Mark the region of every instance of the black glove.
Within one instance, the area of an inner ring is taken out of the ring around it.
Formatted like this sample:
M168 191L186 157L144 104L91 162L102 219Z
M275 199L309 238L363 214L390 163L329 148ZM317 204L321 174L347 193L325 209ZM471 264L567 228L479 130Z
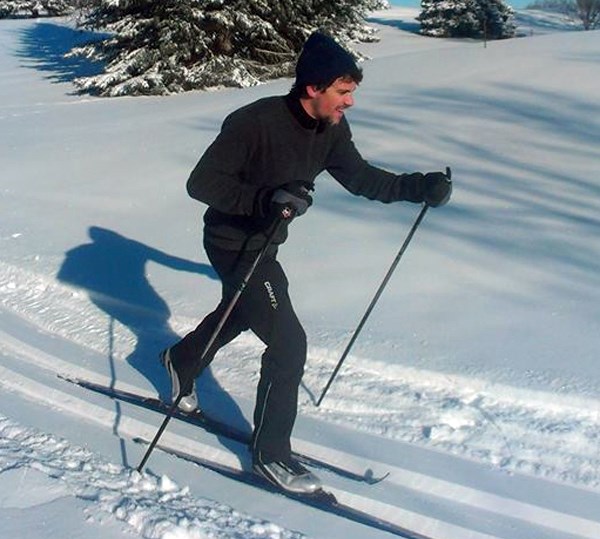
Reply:
M441 172L430 172L424 175L424 185L425 189L423 201L432 207L437 207L442 206L448 202L451 196L452 190L452 183L449 177L445 174Z
M312 198L309 193L313 186L305 182L291 182L274 190L270 198L270 207L271 213L280 218L285 219L290 219L304 214L312 204Z

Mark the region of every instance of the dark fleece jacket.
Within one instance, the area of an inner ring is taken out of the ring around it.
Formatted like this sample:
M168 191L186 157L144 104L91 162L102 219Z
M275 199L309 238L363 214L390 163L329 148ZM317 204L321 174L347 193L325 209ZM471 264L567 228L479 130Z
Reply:
M206 241L225 250L258 250L262 245L271 222L263 209L263 203L274 189L287 183L299 181L312 184L320 173L326 170L351 193L384 202L403 200L418 202L423 200L423 174L396 175L371 165L361 157L353 143L350 128L344 117L338 125L320 123L308 116L297 99L290 96L276 96L261 99L230 114L224 121L220 133L206 151L190 175L187 185L189 196L209 205L204 217ZM287 238L287 229L283 228L274 243L281 244Z

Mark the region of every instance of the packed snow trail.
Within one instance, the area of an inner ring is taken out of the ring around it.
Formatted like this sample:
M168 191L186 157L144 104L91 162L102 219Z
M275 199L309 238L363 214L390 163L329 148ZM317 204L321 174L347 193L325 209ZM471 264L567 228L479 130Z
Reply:
M359 507L368 512L382 511L381 517L390 518L390 503L394 508L393 513L398 525L407 527L425 535L431 535L437 539L452 538L458 533L463 538L505 537L502 533L497 535L478 532L452 522L446 522L410 508L410 499L435 500L442 505L455 504L459 499L461 506L466 507L471 520L476 521L477 512L493 513L499 521L521 520L536 529L540 527L591 539L595 539L600 533L600 523L585 512L572 514L546 506L547 502L540 500L538 505L503 496L406 468L387 462L377 462L361 456L348 454L335 448L321 446L312 441L296 438L293 444L298 448L345 466L354 466L357 473L367 467L377 472L384 470L391 474L382 484L369 487L359 497L349 489L344 495L337 489L336 494L360 503ZM39 347L17 339L5 331L0 329L1 348L5 355L9 350L14 360L7 358L4 367L0 366L0 384L14 396L18 395L32 401L97 424L106 434L130 439L139 437L148 439L154 434L160 415L139 413L135 406L125 404L119 405L107 398L91 399L89 390L76 391L72 384L56 379L56 374L72 373L102 383L111 381L107 376L71 362L68 357L62 358ZM164 443L174 448L217 460L225 465L236 467L240 465L239 455L229 449L223 450L190 426L182 430L181 424L165 432ZM118 382L116 387L143 393L149 391L131 384ZM335 477L326 475L327 480L335 484ZM5 312L2 318L5 322L10 315ZM561 488L556 483L557 495ZM41 333L37 338L47 339ZM80 357L86 357L83 348ZM343 481L344 489L350 485Z
M600 487L600 459L598 427L600 423L600 401L580 395L553 393L505 385L475 377L439 373L396 364L384 363L355 354L347 361L326 401L318 410L314 406L314 395L318 394L336 362L340 347L349 334L325 336L319 340L333 347L311 346L303 386L306 390L301 396L300 409L302 414L378 436L433 448L487 463L507 471L523 472L573 484ZM0 304L43 329L107 357L105 374L124 373L127 367L127 358L135 347L135 337L127 327L109 319L90 302L86 294L24 269L11 266L0 261ZM244 334L221 352L211 368L222 387L250 401L257 375L256 362L262 351L260 343L252 335ZM87 370L69 361L61 370L66 376L86 378ZM173 326L181 331L194 323L174 316ZM581 386L581 395L594 394L597 388ZM53 357L44 362L48 369L59 369ZM550 385L568 382L562 379L544 381ZM159 376L165 377L156 361ZM7 334L4 345L12 339ZM567 436L571 443L564 444Z

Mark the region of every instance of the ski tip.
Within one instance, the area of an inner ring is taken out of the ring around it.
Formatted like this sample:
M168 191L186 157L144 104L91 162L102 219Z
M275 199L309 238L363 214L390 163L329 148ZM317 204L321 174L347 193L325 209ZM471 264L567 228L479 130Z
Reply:
M389 477L390 473L388 472L381 476L375 476L375 475L372 469L369 469L364 473L363 478L366 483L370 485L374 485L379 483L383 481L388 477Z

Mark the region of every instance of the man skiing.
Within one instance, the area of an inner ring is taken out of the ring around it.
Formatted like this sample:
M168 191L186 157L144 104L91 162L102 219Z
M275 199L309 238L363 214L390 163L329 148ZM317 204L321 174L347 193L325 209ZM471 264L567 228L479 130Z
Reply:
M286 239L288 226L293 217L303 215L311 205L315 179L325 169L352 194L387 203L397 201L424 202L434 207L444 204L450 199L452 184L442 172L403 174L398 175L373 166L363 159L353 144L350 128L343 112L354 104L353 93L362 79L362 73L349 53L328 36L317 31L307 39L297 63L295 83L288 95L264 98L232 112L224 121L220 133L205 152L189 177L187 188L190 196L208 205L204 218L204 247L210 261L222 282L222 301L196 328L177 343L161 353L161 359L171 378L173 400L182 394L178 407L187 411L197 408L195 379L210 363L218 350L246 330L251 329L266 346L262 359L254 413L254 429L250 447L255 471L282 489L298 493L314 493L321 488L321 480L292 458L290 439L297 412L298 389L302 378L307 348L305 332L294 311L288 292L288 280L276 257L278 248ZM239 286L276 224L276 233L211 347L203 354Z

